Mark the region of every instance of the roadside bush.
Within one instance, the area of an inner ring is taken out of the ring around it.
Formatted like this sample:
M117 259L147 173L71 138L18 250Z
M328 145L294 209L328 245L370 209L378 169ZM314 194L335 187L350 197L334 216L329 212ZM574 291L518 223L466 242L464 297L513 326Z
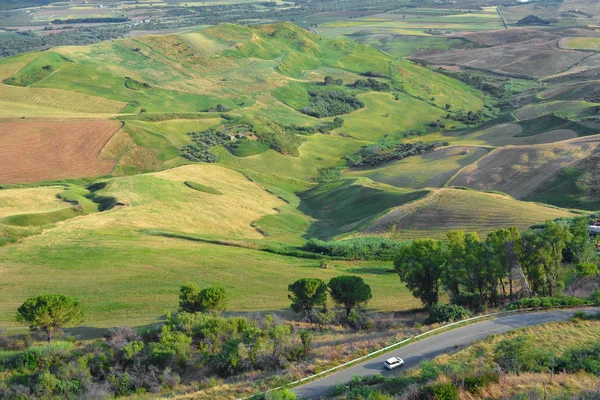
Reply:
M542 372L548 369L552 358L552 352L536 349L534 345L534 337L530 335L520 335L512 338L501 340L496 346L494 350L494 360L503 371L510 373L514 373L518 374L522 372Z
M473 312L478 313L484 312L485 306L480 295L476 293L466 292L463 292L452 295L452 303L459 306L466 307Z
M458 389L453 383L449 382L445 382L443 383L438 383L429 385L423 388L422 392L419 396L420 399L443 400L459 400Z
M447 304L437 303L430 307L429 312L429 317L425 321L426 324L461 321L460 320L471 317L471 312L464 308L464 307L452 304Z
M523 298L510 303L506 308L508 310L512 310L532 308L541 308L564 307L569 307L580 306L588 304L590 301L580 298L569 296L564 297L547 297L527 298Z
M472 376L468 376L464 378L464 389L468 391L473 394L476 394L484 388L493 383L499 383L499 374L496 372L489 372L481 375Z
M373 320L369 319L364 313L352 312L348 316L344 321L344 324L348 326L352 329L356 331L365 330L370 330L374 328L374 324Z
M597 290L593 292L589 299L590 299L591 304L598 306L600 306L600 290Z
M584 347L569 349L556 361L556 370L564 370L570 373L573 373L583 371L597 376L600 375L600 341L598 341L591 345L587 345Z

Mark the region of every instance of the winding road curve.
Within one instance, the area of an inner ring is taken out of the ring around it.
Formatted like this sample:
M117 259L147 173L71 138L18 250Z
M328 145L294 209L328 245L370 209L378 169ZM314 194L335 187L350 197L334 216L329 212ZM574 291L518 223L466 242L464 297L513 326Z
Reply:
M576 311L584 311L588 313L600 312L600 308L591 307L575 310L556 310L507 316L486 321L451 330L383 354L352 367L292 389L298 396L316 400L326 396L328 392L334 385L350 381L354 375L363 376L374 375L380 373L386 376L391 376L399 373L398 369L392 372L384 369L383 362L391 356L398 356L404 359L405 365L402 369L416 367L423 359L430 359L444 353L454 351L494 334L500 334L517 328L538 325L544 323L569 320Z

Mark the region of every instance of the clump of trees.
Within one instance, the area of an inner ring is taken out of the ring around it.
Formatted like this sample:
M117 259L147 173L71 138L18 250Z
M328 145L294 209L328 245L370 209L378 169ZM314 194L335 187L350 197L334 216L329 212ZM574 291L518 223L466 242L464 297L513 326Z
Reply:
M325 76L323 84L326 86L331 85L336 85L340 86L343 85L343 80L341 79L335 79L330 76Z
M209 287L200 291L198 284L191 282L180 286L179 307L181 311L192 312L212 313L217 315L226 310L228 305L229 297L228 293L221 287Z
M470 110L466 112L462 110L458 110L456 113L447 115L447 118L454 120L459 121L465 124L472 125L479 124L485 121L485 117L482 109L475 112Z
M581 265L580 270L596 272L588 263L597 264L598 260L587 232L587 218L583 217L566 222L548 221L539 228L522 233L517 228L501 229L491 233L482 241L476 233L460 231L448 232L446 241L427 239L416 240L400 249L394 262L395 268L401 279L412 293L422 301L424 305L430 307L438 302L442 293L448 293L453 304L464 306L474 311L480 311L489 304L498 305L501 299L513 300L517 296L533 297L544 296L552 297L560 294L565 285L561 277L563 270L563 260L568 260ZM518 285L518 293L514 292Z
M292 301L291 306L293 311L306 317L312 322L322 325L322 324L332 322L334 317L326 308L327 298L328 292L335 304L345 308L345 318L344 322L358 330L372 324L365 317L353 311L366 304L372 297L371 288L361 277L355 276L340 276L332 278L327 285L323 280L316 278L303 278L288 286L288 290L292 293L288 297ZM316 307L321 307L320 312L315 312Z
M311 90L308 92L311 97L311 104L301 110L302 113L319 118L336 116L349 113L353 111L364 107L364 103L352 95L342 90Z
M357 89L370 90L386 92L391 90L391 87L389 83L385 82L372 78L365 79L359 79L354 82L353 87Z
M309 239L300 249L304 251L332 257L360 259L368 258L387 259L391 259L405 243L389 239L377 237L358 237L349 239L332 241L325 241L315 238Z

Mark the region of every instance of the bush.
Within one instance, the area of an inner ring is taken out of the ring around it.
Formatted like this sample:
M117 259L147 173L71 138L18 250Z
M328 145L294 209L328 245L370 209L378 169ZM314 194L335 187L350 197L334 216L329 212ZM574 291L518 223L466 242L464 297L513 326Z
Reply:
M600 306L600 290L597 290L593 292L589 299L592 305Z
M369 319L364 313L351 312L345 320L344 324L356 331L365 330L370 330L374 328L374 324L373 320Z
M461 292L452 296L452 303L456 305L462 306L467 308L473 312L480 313L484 311L484 304L480 295L476 293L465 292Z
M353 167L357 167L365 165L374 166L397 160L403 159L407 157L425 154L433 151L437 148L449 144L446 142L424 143L419 141L414 143L403 143L398 140L382 140L375 144L365 146L358 152L345 157L349 166Z
M391 259L398 249L406 243L383 238L369 237L361 237L357 238L335 241L325 241L314 238L309 239L301 248L301 250L313 253L316 253L333 257L350 258L374 257L387 259Z
M449 382L444 383L438 383L426 386L423 390L419 398L436 400L459 400L458 389L453 383Z
M473 394L476 394L484 388L490 384L499 382L499 374L496 372L488 372L488 373L476 376L468 376L464 378L464 389L468 391Z
M437 303L430 307L429 312L429 316L424 323L428 324L458 321L467 318L471 317L471 312L464 308L464 307L452 304L447 304Z
M525 298L512 302L505 308L508 310L513 310L533 308L541 308L564 307L572 307L585 305L589 303L589 300L570 296L565 297L547 297Z

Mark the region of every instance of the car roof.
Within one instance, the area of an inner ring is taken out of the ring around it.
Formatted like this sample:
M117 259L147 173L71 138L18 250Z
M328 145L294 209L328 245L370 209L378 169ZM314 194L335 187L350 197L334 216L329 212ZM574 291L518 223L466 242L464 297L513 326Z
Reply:
M400 358L396 357L393 357L386 360L387 363L391 363L400 361Z

